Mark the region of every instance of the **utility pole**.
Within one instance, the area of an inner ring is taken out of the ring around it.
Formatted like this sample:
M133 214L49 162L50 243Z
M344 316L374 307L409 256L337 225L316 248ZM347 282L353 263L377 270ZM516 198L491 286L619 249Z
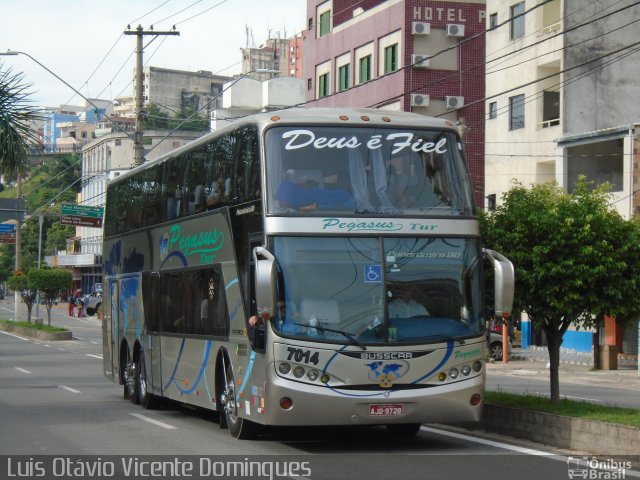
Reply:
M144 161L143 132L144 134L143 115L143 108L144 104L143 87L144 76L143 67L143 36L148 35L156 37L162 35L179 35L179 32L175 31L175 26L173 31L154 31L152 26L149 31L144 31L142 26L139 24L135 31L128 30L123 33L126 35L137 35L136 58L135 95L135 104L136 120L134 142L134 162L136 166L141 165Z

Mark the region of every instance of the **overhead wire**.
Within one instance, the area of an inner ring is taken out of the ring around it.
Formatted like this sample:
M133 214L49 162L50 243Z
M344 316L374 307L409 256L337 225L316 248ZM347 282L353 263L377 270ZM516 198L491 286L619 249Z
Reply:
M525 12L524 12L520 15L523 15L530 12L536 8L537 8L553 0L548 0L547 2L543 2L542 4L537 5L533 8L530 9ZM509 20L504 22L501 24L499 25L501 26L510 22L513 19L509 19ZM313 100L309 102L305 102L301 104L296 105L298 106L301 106L307 103L312 103L313 101ZM201 2L197 2L191 5L192 6L193 6ZM355 4L349 7L350 8L351 8L356 4L361 2L356 2ZM221 3L216 5L213 7L217 6L225 2L219 2ZM195 17L190 17L189 19L183 20L186 21ZM180 11L182 12L186 10L187 9L184 9ZM208 10L209 10L214 7L209 8ZM442 52L438 52L439 55ZM494 60L496 59L492 60L490 61L496 61ZM586 62L586 63L590 63L591 61L590 62ZM185 119L185 121L187 120L189 119ZM165 4L167 3L166 1ZM629 7L624 7L627 8ZM171 17L166 17L169 18ZM630 22L633 23L635 22ZM495 26L494 29L496 28ZM596 60L591 60L594 61ZM574 68L576 67L571 67ZM215 98L218 96L214 97ZM327 97L322 97L325 98ZM169 137L164 137L167 138ZM638 3L640 3L639 1ZM180 13L179 11L178 13ZM203 11L202 13L204 13ZM620 28L622 28L621 26ZM240 63L239 61L238 63ZM560 71L559 73L561 73ZM199 110L201 110L200 108ZM233 118L232 116L231 118ZM458 73L459 75L459 72ZM484 99L483 100L484 102Z

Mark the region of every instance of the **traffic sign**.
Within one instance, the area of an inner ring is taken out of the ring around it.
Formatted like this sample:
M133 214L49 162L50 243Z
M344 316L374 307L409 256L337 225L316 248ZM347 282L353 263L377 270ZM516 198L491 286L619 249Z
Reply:
M72 204L63 203L61 207L61 214L64 216L70 215L73 216L78 216L96 218L102 218L104 209L101 207L87 206Z
M16 229L16 224L11 224L4 223L0 224L0 234L13 233L15 233Z
M65 225L101 228L104 209L100 207L87 206L63 203L61 207L61 217L60 224Z

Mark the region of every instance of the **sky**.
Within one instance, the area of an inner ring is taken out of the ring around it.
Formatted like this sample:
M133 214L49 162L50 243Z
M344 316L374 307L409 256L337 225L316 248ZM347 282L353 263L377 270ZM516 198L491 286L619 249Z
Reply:
M136 36L123 34L129 24L133 31L140 24L145 30L168 31L175 26L180 36L144 37L144 64L150 66L191 71L205 70L221 75L231 76L241 72L241 48L248 46L259 47L270 36L288 38L300 33L306 25L306 0L0 0L0 53L9 50L25 52L46 67L25 56L0 56L0 68L25 75L22 83L29 84L29 100L39 106L57 107L62 104L85 105L84 101L73 89L88 98L112 99L124 95L133 95L133 72L135 65ZM69 89L56 75L74 88Z

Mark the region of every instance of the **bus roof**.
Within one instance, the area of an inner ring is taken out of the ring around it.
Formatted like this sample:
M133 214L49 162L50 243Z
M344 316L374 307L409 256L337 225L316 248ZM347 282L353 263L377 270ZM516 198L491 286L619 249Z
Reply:
M165 154L151 161L145 163L113 179L109 183L117 183L138 172L158 163L209 142L212 138L234 130L245 125L256 125L260 131L270 126L281 125L327 125L362 126L385 125L389 127L418 128L457 131L454 123L449 120L426 116L411 112L393 111L369 108L303 108L297 107L249 115L235 121Z

